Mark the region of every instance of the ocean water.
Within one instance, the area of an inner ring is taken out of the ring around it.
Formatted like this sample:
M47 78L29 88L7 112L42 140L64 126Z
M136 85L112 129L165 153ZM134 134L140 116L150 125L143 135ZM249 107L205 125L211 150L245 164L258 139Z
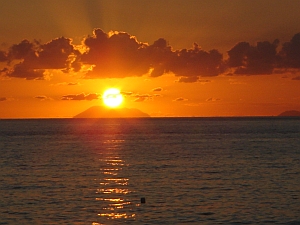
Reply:
M184 118L112 119L48 119L26 120L0 120L0 224L88 224L92 225L109 224L286 224L293 225L300 224L300 118L275 118ZM146 203L141 203L141 198L145 198Z

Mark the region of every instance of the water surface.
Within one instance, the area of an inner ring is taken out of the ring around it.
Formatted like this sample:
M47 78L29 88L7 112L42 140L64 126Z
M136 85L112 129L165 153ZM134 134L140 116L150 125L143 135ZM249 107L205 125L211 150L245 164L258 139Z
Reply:
M300 119L282 118L178 118L152 119L87 119L11 120L0 120L0 147L1 151L0 166L0 224L157 224L300 224ZM143 196L146 200L145 205L139 201Z

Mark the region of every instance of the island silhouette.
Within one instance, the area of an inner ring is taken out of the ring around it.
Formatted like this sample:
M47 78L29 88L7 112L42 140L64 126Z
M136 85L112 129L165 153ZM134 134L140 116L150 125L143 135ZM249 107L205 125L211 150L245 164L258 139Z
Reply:
M148 114L141 111L135 108L109 108L102 106L92 106L86 110L74 116L73 118L134 118L141 117L139 118L146 117L150 117Z
M292 110L288 110L290 111L285 111L279 114L278 116L283 117L300 117L300 111Z

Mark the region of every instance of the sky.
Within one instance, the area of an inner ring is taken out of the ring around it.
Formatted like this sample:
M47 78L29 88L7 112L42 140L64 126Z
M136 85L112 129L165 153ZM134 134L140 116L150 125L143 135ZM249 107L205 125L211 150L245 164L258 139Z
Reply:
M300 0L188 0L52 0L9 0L0 0L1 5L0 22L0 118L64 118L72 117L92 106L101 105L103 92L108 88L119 88L124 98L122 107L139 109L153 117L272 116L287 110L300 110L300 19L299 14Z

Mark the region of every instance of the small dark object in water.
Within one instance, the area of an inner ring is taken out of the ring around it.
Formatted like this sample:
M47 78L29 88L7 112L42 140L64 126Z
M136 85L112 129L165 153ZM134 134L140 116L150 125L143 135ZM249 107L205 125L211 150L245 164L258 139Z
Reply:
M141 203L146 203L146 200L143 196L141 199Z

